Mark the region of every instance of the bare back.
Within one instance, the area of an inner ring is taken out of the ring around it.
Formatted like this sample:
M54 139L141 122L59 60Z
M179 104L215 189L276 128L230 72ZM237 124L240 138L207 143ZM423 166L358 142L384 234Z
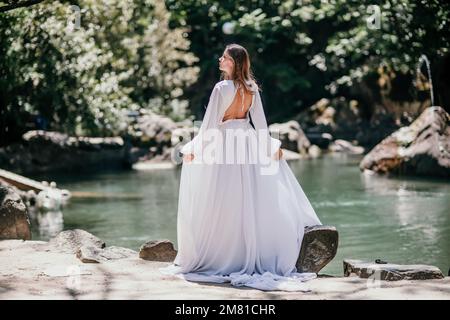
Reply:
M242 98L242 94L241 90L237 90L232 103L227 109L224 114L222 121L225 121L231 119L245 119L248 111L251 106L252 102L253 96L250 91L244 91L244 98Z

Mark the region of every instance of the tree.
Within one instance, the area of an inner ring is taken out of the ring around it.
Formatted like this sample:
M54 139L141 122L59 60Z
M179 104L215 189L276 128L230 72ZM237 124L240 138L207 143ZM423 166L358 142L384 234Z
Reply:
M183 28L170 28L168 24L169 15L163 2L158 0L141 2L112 0L107 5L91 0L74 2L59 2L43 3L27 8L19 8L0 15L0 127L1 145L18 137L31 126L37 117L48 123L47 129L57 130L73 134L106 135L118 134L125 129L124 111L145 108L153 109L177 119L185 118L187 102L183 97L183 88L196 81L198 70L193 64L197 59L189 50L189 42L185 36Z
M0 12L4 12L16 9L18 8L31 6L38 3L39 3L45 0L26 0L22 1L16 0L9 0L7 1L0 1Z
M177 23L190 26L189 38L192 42L192 52L199 57L201 70L200 83L196 89L218 78L217 59L228 42L236 42L245 46L251 54L256 76L265 87L271 89L263 93L270 120L277 121L288 119L321 98L337 95L359 98L358 83L367 79L372 90L379 91L378 78L386 75L378 73L391 69L390 75L396 77L392 94L396 99L410 100L418 98L412 82L418 60L425 53L435 67L439 65L439 60L448 54L449 42L448 25L450 10L448 2L441 0L426 1L392 0L386 2L372 1L337 0L237 1L229 2L190 0L185 1L167 0L168 8L173 12L172 19ZM379 5L381 16L381 29L372 29L367 21L374 13L372 5ZM224 23L235 24L233 35L225 35L222 30Z

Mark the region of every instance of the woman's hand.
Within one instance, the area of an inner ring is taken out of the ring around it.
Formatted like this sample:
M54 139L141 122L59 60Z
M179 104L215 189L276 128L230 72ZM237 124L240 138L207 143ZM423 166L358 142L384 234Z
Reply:
M282 158L283 154L282 150L283 149L279 148L277 153L275 153L275 156L274 156L276 160L280 160Z
M183 157L183 161L188 163L192 161L194 158L194 154L184 154Z

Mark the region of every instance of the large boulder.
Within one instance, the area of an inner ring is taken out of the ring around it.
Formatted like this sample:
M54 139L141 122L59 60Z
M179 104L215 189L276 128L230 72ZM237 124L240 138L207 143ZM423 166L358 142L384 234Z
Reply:
M450 116L442 107L429 107L409 126L401 128L386 138L364 157L360 164L361 171L367 170L382 174L398 174L443 177L450 177Z
M6 181L1 178L0 179L0 187L13 189L12 190L13 192L18 194L19 195L26 206L28 210L28 213L31 217L32 213L30 209L34 209L37 205L37 195L35 191L33 190L29 190L27 191L21 190L9 182Z
M28 216L27 209L19 194L17 193L11 187L0 186L0 239L17 239L30 240L32 236L30 228L30 221Z
M292 120L284 123L275 123L270 125L269 129L273 136L278 138L282 143L282 147L289 150L302 154L306 154L311 144L297 121ZM276 132L277 136L274 135Z
M147 242L140 247L139 257L145 260L167 262L171 262L175 259L177 252L174 248L173 243L168 240L153 240Z
M306 227L299 256L296 265L298 272L312 272L317 273L331 261L335 257L338 246L338 233L335 227L319 225L315 226Z
M79 229L61 231L58 235L48 241L41 244L41 247L47 251L57 252L69 254L73 254L84 263L98 263L121 259L136 258L138 254L136 251L126 248L114 246L107 247L104 241L89 232Z
M439 268L434 266L422 265L402 265L386 263L387 264L381 264L370 262L366 262L358 260L345 259L343 263L344 271L344 276L348 277L353 274L362 278L372 278L376 280L385 280L389 281L406 280L416 280L439 279L445 278L444 276Z

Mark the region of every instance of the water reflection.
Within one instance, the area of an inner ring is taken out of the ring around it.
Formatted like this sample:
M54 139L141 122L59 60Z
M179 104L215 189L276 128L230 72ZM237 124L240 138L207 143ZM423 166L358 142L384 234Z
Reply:
M35 219L36 223L40 236L45 238L49 238L53 237L63 230L64 226L63 214L62 211L47 211L43 212L37 212Z
M450 258L450 184L437 180L428 180L420 178L390 178L361 174L361 180L366 194L377 206L372 207L378 221L377 226L383 225L393 233L380 241L386 242L385 252L399 263L420 263L437 265L443 271L448 270ZM390 238L392 242L390 249L388 242Z
M361 174L361 179L366 193L375 196L383 197L386 204L391 206L390 212L397 217L399 225L406 225L420 221L425 216L432 221L441 214L442 208L448 208L449 201L448 196L449 186L438 181L434 185L432 181L413 179L388 178L380 176L365 174ZM433 206L429 205L432 200Z

